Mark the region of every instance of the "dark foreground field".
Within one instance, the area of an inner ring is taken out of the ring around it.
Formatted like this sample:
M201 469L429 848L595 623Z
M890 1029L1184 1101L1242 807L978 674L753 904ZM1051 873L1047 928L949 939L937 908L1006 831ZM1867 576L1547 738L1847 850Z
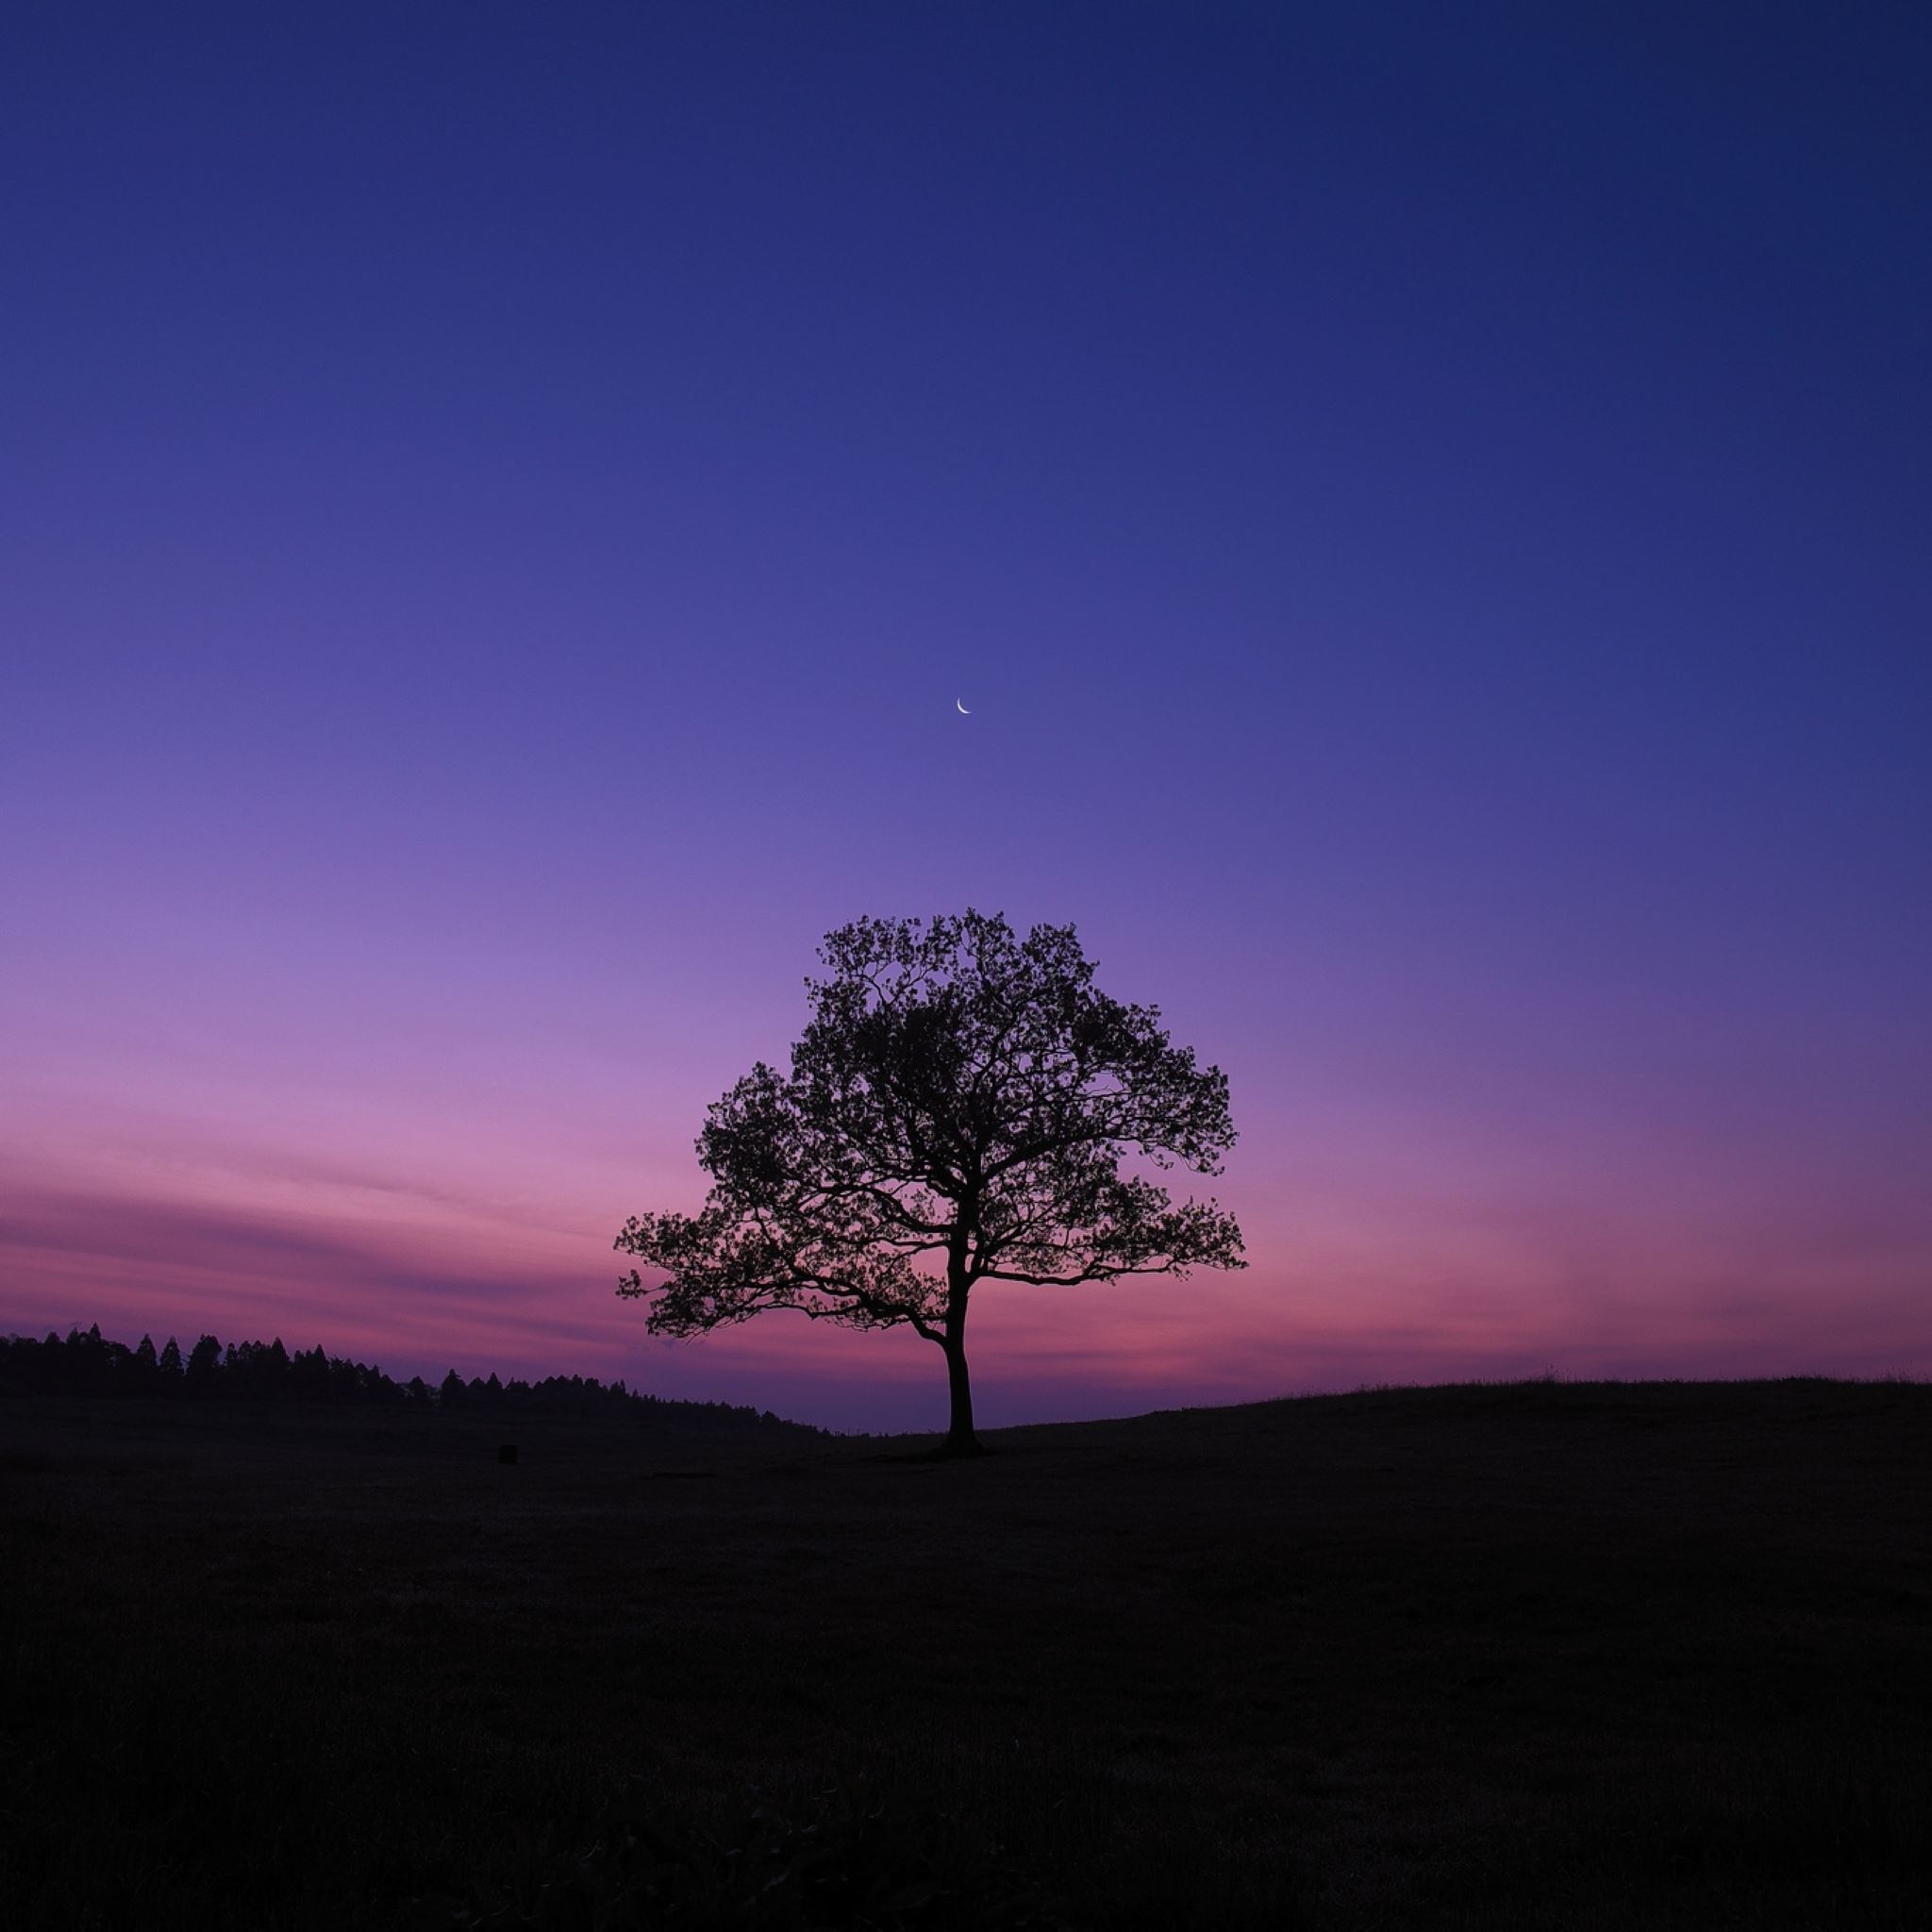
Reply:
M376 1413L18 1399L0 1405L0 1896L11 1924L72 1926L641 1925L1922 1927L1932 1924L1932 1388L1796 1383L1692 1386L1532 1385L1385 1392L998 1434L995 1458L935 1467L896 1442L731 1449L607 1424L522 1425L519 1466L501 1468L486 1426Z

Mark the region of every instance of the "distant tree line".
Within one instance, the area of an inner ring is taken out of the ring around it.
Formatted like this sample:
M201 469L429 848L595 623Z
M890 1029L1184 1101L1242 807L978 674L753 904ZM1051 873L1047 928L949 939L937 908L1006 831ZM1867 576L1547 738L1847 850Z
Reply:
M241 1400L382 1407L490 1418L595 1417L793 1429L807 1427L748 1407L663 1399L630 1391L622 1378L606 1384L595 1377L553 1375L538 1381L461 1376L452 1368L437 1385L418 1375L399 1383L377 1367L329 1355L321 1347L290 1353L280 1340L224 1343L205 1333L185 1356L174 1336L158 1351L149 1334L133 1346L103 1338L97 1325L44 1337L0 1336L0 1395L36 1394L203 1401Z

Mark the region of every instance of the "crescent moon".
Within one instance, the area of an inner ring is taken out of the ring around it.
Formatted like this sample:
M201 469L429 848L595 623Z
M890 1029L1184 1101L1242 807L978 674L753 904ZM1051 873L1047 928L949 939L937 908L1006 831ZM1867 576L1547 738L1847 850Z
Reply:
M961 715L971 715L967 708L956 697L956 708Z

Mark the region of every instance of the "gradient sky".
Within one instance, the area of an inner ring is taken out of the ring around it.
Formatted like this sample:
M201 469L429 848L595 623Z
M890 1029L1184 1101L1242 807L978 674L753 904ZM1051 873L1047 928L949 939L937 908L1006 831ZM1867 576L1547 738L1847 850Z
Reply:
M850 1427L937 1426L945 1392L935 1350L774 1316L694 1345L647 1341L608 1246L625 1214L702 1198L691 1142L709 1100L796 1036L818 936L856 914L980 908L1075 924L1110 992L1161 1004L1176 1036L1228 1070L1241 1141L1217 1190L1248 1231L1249 1272L1114 1291L988 1292L974 1312L976 1393L991 1424L1468 1374L1932 1373L1932 16L1921 8L973 5L5 8L0 51L0 1328L270 1336L430 1374L591 1372Z

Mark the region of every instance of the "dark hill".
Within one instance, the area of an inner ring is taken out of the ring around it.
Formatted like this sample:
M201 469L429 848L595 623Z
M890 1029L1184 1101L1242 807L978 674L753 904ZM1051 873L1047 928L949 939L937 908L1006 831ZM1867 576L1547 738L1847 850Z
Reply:
M998 1433L984 1461L933 1464L911 1442L741 1435L725 1445L591 1419L534 1427L520 1467L498 1467L487 1421L281 1407L43 1400L0 1404L1 1657L0 1887L25 1924L243 1926L385 1924L1006 1926L1922 1926L1932 1922L1932 1389L1814 1382L1401 1390Z

